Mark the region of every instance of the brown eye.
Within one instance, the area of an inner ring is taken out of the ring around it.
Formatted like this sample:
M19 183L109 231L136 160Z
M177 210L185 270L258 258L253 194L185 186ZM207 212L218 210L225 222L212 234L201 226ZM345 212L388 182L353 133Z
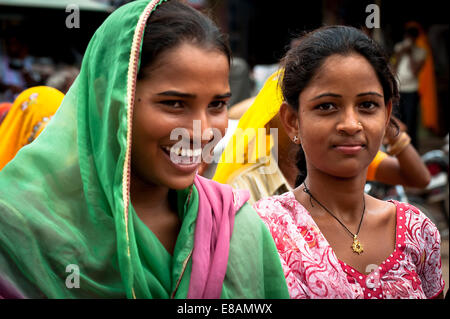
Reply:
M173 108L183 108L182 101L176 100L164 100L166 101L161 101L160 103L170 107Z
M214 101L210 103L209 107L213 108L214 109L222 109L228 105L227 101L219 100L218 101Z
M363 102L359 105L365 110L372 110L380 106L379 105L379 104L375 102L371 101L367 101Z
M334 104L330 103L323 103L318 105L314 108L319 110L322 111L330 111L336 108Z

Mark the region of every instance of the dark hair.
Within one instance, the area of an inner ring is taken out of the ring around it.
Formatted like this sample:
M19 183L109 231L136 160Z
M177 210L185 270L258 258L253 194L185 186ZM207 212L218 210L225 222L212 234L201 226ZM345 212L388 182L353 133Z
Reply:
M353 27L345 26L327 26L315 30L301 37L294 47L289 50L281 62L281 67L285 70L281 84L282 93L285 101L292 107L296 109L299 107L299 96L322 65L326 58L335 54L348 55L354 53L359 54L366 58L375 71L383 89L385 103L392 101L393 106L397 105L399 97L398 85L393 72L388 62L388 58L378 44L361 31ZM301 146L297 161L297 166L300 172L296 182L296 186L300 185L304 180L307 174L305 156ZM390 125L394 126L397 132L399 131L398 123L391 119Z
M164 51L172 48L186 41L201 46L208 48L217 49L225 54L230 62L231 58L231 52L227 40L213 21L204 14L193 8L176 0L172 0L161 3L153 13L149 16L144 34L141 55L141 60L140 69L138 73L138 80L145 77L145 68L155 61L159 54Z

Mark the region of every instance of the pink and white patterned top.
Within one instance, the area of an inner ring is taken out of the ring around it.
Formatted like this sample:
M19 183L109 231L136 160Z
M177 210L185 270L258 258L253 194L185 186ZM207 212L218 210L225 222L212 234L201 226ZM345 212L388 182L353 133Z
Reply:
M339 299L348 298L356 299L369 298L414 298L434 298L444 290L444 283L442 276L440 250L440 234L435 225L420 211L411 205L395 201L390 201L397 206L396 240L394 252L383 262L379 265L373 265L371 273L367 275L361 273L352 267L339 260L309 213L296 199L292 192L288 192L281 195L262 199L254 204L253 206L269 229L277 246L291 298L335 298Z

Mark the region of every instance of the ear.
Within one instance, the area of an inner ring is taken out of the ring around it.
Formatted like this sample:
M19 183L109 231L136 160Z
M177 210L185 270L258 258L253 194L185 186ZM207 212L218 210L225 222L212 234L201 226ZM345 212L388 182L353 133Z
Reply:
M286 102L283 102L280 108L279 113L280 119L283 126L287 134L292 141L296 135L299 139L299 125L298 112L293 108Z

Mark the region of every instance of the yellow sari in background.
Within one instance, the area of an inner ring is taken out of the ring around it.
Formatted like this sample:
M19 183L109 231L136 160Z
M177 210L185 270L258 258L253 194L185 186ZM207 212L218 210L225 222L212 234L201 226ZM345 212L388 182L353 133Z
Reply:
M60 105L63 99L64 94L54 88L43 86L39 86L30 88L24 91L17 97L8 113L4 119L0 126L0 170L11 160L22 147L30 143L40 134Z
M259 140L258 129L264 129L266 124L278 113L282 102L281 90L278 85L279 76L279 72L276 72L269 77L251 105L240 119L234 134L230 139L222 154L220 161L217 166L213 180L222 183L226 183L234 172L246 165L251 165L257 162L261 158L270 155L270 151L273 145L273 140L269 134L265 135L266 140L265 143L266 149L258 149L258 145L263 144Z

